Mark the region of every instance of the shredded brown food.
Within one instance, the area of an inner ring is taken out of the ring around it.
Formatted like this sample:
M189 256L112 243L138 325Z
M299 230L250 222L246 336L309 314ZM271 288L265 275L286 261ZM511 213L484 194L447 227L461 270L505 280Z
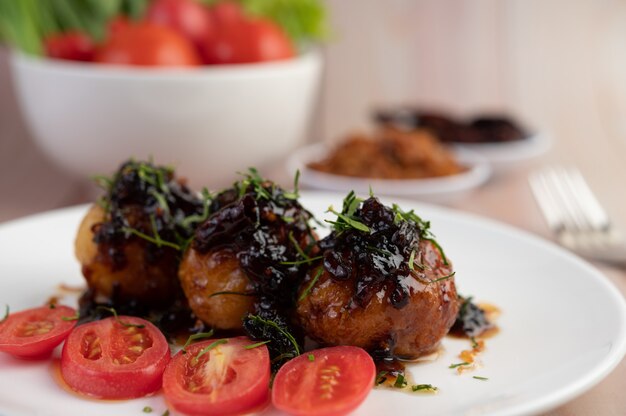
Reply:
M410 179L439 177L457 174L466 170L464 166L460 165L448 149L443 145L428 131L421 129L408 132L391 129L384 129L372 137L362 134L353 134L336 147L326 159L308 164L311 169L334 174L355 177L387 179Z

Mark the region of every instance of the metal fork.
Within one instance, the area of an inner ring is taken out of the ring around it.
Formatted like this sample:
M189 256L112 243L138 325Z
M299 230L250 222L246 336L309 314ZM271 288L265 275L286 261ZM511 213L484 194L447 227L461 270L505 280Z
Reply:
M581 173L577 169L569 168L555 167L546 169L531 174L529 178L530 187L548 225L562 245L581 255L590 259L626 265L626 242L622 234L613 226L609 217L591 190Z

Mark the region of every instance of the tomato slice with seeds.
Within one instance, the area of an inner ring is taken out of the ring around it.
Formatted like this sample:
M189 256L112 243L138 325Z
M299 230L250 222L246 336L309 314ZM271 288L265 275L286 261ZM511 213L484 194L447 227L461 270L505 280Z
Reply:
M30 309L10 314L6 319L0 323L0 350L20 358L29 359L39 359L48 357L52 352L69 334L76 324L76 320L71 320L76 314L75 309L64 306L57 306L53 308L49 306Z
M272 401L275 407L291 415L308 416L335 416L344 415L350 412L360 405L366 398L373 386L376 373L375 365L369 354L361 348L349 346L338 346L315 350L300 356L288 362L278 371L274 380L272 394Z
M171 357L168 343L162 333L150 322L137 317L121 316L117 318L112 317L78 326L68 337L63 348L61 362L61 373L64 380L73 390L86 395L104 399L125 399L141 397L156 391L161 387L163 372Z
M257 410L269 401L270 362L268 349L264 345L254 346L254 342L244 336L222 340L208 340L188 346L185 354L181 351L175 355L165 371L163 379L163 388L167 403L177 411L189 415L197 416L224 415L235 415Z

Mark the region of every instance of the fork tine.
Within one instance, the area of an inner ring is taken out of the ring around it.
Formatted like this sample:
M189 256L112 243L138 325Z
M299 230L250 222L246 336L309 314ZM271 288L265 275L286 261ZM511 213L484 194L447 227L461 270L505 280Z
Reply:
M541 211L550 229L554 232L560 233L563 229L564 223L562 212L557 204L553 195L548 188L545 180L545 176L538 172L534 172L529 177L529 184Z
M569 172L570 185L575 192L579 203L589 222L594 229L608 229L610 226L610 220L608 216L579 170L575 169L570 169Z
M528 177L531 189L540 208L549 226L556 234L561 244L572 249L585 256L618 264L626 264L626 244L622 234L612 226L610 219L591 190L581 173L577 169L551 168L538 172L533 173Z
M553 168L545 171L545 177L546 185L563 213L564 221L564 228L571 232L578 232L589 229L585 216L577 202L577 198L570 186L566 172L561 168Z
M587 231L592 229L584 209L581 205L577 192L570 179L569 173L565 168L560 167L552 169L552 178L555 188L563 203L573 223L570 229L571 231L576 232Z

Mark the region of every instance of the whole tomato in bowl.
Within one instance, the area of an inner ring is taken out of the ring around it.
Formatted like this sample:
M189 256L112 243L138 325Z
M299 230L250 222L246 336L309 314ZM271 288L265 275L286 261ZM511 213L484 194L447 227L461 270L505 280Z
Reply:
M150 66L195 66L200 64L199 57L194 49L185 38L170 28L146 22L120 26L110 35L108 40L95 52L95 62L108 64Z
M239 4L231 1L225 1L215 5L209 10L215 27L212 35L206 38L202 48L202 53L206 64L230 64L260 62L292 58L295 54L294 45L285 32L274 22L265 18L247 16Z

